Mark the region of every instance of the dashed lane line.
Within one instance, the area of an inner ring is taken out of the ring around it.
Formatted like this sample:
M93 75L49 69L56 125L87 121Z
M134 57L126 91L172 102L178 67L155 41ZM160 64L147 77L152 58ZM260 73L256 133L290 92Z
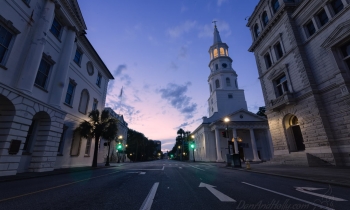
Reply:
M206 171L204 170L190 165L190 167L191 167L195 168L199 170Z

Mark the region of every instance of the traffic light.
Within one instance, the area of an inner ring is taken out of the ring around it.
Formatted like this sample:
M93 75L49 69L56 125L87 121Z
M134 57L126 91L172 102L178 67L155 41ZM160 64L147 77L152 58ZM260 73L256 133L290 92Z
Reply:
M226 133L226 131L222 131L222 136L225 138L227 138Z
M120 142L118 145L117 143L116 149L119 151L121 151L123 148L122 144Z
M190 146L193 150L195 147L195 145L193 141L190 145Z

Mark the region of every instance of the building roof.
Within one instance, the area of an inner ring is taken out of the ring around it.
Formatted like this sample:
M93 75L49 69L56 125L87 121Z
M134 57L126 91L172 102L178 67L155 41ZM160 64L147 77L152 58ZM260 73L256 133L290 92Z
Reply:
M215 23L214 30L214 38L213 43L214 45L218 43L222 43L220 35L216 25Z

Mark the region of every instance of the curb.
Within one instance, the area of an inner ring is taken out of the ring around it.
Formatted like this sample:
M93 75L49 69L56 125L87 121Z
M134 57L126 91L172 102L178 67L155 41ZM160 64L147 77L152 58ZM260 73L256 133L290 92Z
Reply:
M86 171L91 170L95 170L107 168L114 167L118 167L116 166L108 166L110 167L105 166L103 167L89 168L76 171L70 171L60 172L48 174L36 174L32 176L25 177L21 177L8 179L0 180L0 184L2 182L7 182L23 180L37 178L49 176L59 175L64 174L74 173ZM41 173L39 172L32 172L35 173Z
M321 181L323 180L310 179L296 176L294 176L279 174L271 173L267 172L255 171L251 169L250 170L244 169L238 169L226 167L225 168L233 170L248 172L263 174L269 175L282 177L295 179L314 182L326 184L329 184L344 187L350 188L350 184L346 184L337 182Z

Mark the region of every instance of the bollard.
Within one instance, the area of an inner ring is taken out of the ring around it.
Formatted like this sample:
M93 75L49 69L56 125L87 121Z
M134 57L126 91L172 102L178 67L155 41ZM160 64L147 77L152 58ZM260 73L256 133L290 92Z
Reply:
M249 169L247 170L251 169L250 164L250 162L246 161L246 169Z

